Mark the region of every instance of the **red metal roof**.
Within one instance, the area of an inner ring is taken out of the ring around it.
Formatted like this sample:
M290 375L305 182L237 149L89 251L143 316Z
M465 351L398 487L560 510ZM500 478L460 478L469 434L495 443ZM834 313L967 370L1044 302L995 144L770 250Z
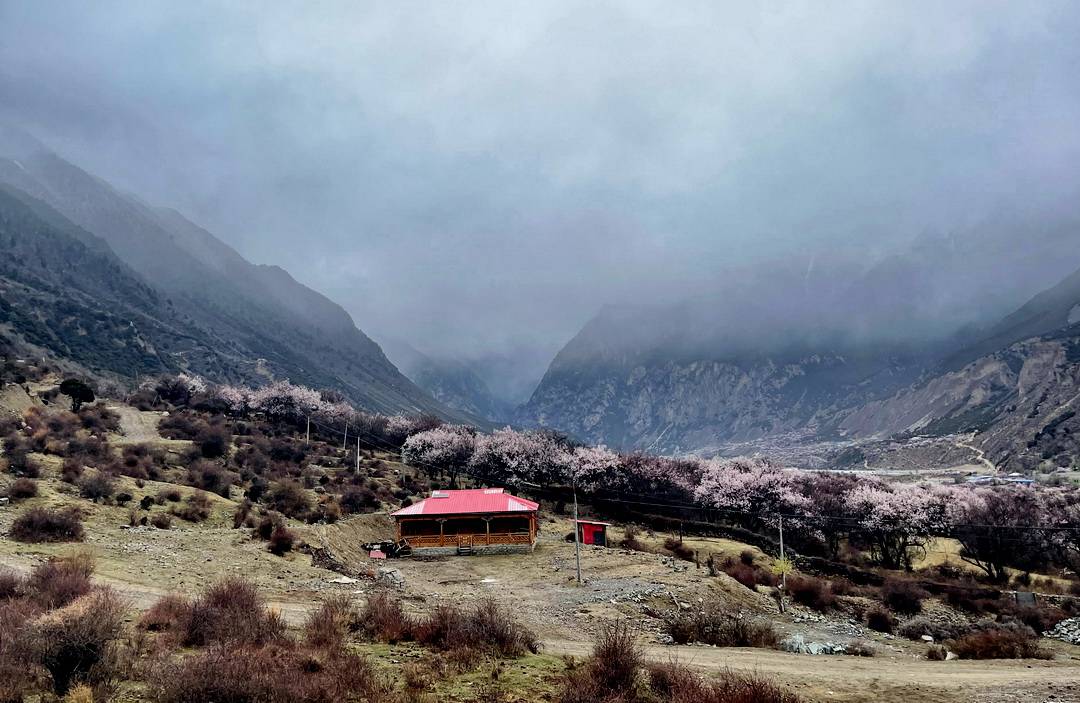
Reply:
M392 517L430 515L523 512L533 512L539 508L537 503L505 493L502 488L433 491L431 496L414 504L391 513Z

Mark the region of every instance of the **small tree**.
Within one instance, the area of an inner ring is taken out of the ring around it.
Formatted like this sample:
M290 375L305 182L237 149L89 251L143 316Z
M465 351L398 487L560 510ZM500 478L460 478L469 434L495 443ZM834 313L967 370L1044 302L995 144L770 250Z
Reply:
M83 404L94 402L95 398L94 390L84 382L78 379L70 378L64 380L59 387L61 394L71 397L71 408L72 412L78 412Z

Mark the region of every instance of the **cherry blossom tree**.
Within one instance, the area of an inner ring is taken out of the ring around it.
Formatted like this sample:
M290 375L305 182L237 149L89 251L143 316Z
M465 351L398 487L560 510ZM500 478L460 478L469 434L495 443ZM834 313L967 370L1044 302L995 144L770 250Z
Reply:
M695 499L701 504L723 511L728 511L736 519L752 522L766 520L771 524L779 514L805 514L810 506L810 501L798 491L794 473L783 469L768 459L761 457L740 457L731 459L718 459L704 462L702 479L694 492Z
M893 569L911 569L913 557L924 552L926 545L933 535L944 534L948 527L949 494L931 490L923 485L891 484L865 479L849 493L848 508L854 519L852 535L869 549L873 559L882 566Z
M473 428L459 425L443 425L436 428L410 435L405 441L401 453L403 462L417 467L431 475L436 470L446 473L451 486L455 486L458 473L467 467L476 447L476 433Z
M578 447L568 451L560 461L567 466L568 477L573 480L578 488L586 492L593 492L602 488L620 488L626 485L626 475L622 470L622 458L602 445L594 447Z
M304 386L293 385L287 381L280 380L253 391L250 398L252 409L265 414L268 418L298 423L304 420L325 406L318 391Z
M554 436L539 432L518 432L507 427L479 438L469 468L482 480L492 485L521 486L527 484L549 485L567 476L569 452Z
M1051 551L1053 531L1048 509L1048 500L1043 491L1030 487L1009 486L1000 487L968 488L959 503L960 509L951 534L962 544L960 558L979 567L994 581L1003 582L1008 580L1008 566L1031 569L1045 568Z

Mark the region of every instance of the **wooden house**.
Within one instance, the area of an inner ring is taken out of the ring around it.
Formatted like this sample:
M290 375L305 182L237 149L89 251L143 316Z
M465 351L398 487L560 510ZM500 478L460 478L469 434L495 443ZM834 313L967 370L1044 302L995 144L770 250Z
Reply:
M535 544L538 526L537 518L538 504L505 492L502 488L433 491L428 498L391 513L396 525L397 542L407 544L413 553L452 553L463 554L517 551L531 551Z

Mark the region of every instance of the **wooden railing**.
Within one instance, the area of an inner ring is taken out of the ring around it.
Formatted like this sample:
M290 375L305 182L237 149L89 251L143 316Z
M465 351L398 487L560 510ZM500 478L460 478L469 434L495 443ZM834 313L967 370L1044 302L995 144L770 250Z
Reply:
M493 533L489 534L483 533L459 535L435 535L405 536L404 538L412 548L437 547L455 547L461 544L470 544L474 546L482 546L504 544L531 544L531 535L527 532L515 532L513 533Z

